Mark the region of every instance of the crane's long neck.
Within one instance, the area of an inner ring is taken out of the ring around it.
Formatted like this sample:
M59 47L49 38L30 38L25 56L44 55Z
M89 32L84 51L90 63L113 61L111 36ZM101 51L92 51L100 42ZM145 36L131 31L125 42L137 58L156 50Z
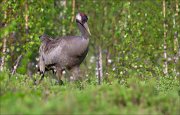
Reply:
M78 27L81 33L81 36L85 39L89 39L89 34L85 27L79 23L77 23L78 25Z

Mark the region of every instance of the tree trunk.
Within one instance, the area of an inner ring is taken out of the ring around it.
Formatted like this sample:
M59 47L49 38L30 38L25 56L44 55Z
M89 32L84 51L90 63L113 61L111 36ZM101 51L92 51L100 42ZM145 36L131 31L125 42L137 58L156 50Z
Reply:
M29 30L29 25L28 27L29 20L28 7L28 0L25 0L24 4L25 8L25 18L24 16L25 24L25 33L27 38L28 38ZM31 74L32 72L32 70L30 65L32 65L31 62L32 64L31 60L29 63L28 61L27 68L27 72L28 76L31 76L30 72ZM21 60L21 55L20 58ZM12 74L14 74L13 72ZM19 62L18 61L18 63L19 63ZM17 68L16 67L16 69L17 69ZM16 72L16 71L15 70L15 72Z
M166 5L165 0L163 0L163 12L164 24L163 22L164 30L164 71L163 71L166 76L168 73L168 68L167 55L167 44L166 39L167 41L167 36L166 23Z
M6 53L7 45L7 39L8 38L4 37L3 42L2 56L1 61L0 70L1 72L4 68L5 62ZM7 18L7 12L5 9L4 16L5 22ZM6 21L4 26L6 27L7 26ZM6 1L5 2L6 4Z
M22 55L20 55L17 59L15 65L14 66L11 74L14 75L16 72L18 66L22 57Z
M66 7L67 8L67 1L66 0L62 0L60 3L61 3L61 5L63 7L63 11L61 15L63 17L63 21L65 20ZM65 26L64 24L62 25L62 35L65 36L67 33ZM64 23L64 22L63 22Z
M3 42L3 47L2 54L1 65L0 70L1 72L4 68L5 62L6 51L7 39L8 38L4 37Z
M97 67L95 68L97 68L96 72L97 74L98 84L100 85L102 82L103 78L101 77L103 77L103 73L102 60L102 53L101 46L98 47L97 60Z
M174 71L177 75L178 74L177 71L177 65L179 58L180 53L179 55L180 50L178 40L178 34L176 22L178 21L176 21L178 17L178 10L179 12L178 4L178 0L176 0L176 9L174 19L173 23L174 21L173 25L174 24L175 31L174 36Z
M70 28L70 32L72 32L73 24L73 23L75 16L75 0L72 0L72 12L71 21Z
M28 1L26 0L25 3L25 30L27 35L29 32L28 22L29 18L28 11Z
M71 22L75 21L74 20L75 10L75 0L72 0L72 13Z
M108 79L109 71L109 66L112 62L112 60L110 58L110 54L109 47L107 48L106 57L106 79L105 77L106 81Z

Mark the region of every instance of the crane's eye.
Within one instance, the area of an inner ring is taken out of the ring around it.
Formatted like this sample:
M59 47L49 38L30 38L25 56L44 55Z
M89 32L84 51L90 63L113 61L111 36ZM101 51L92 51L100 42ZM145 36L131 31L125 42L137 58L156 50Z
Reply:
M88 21L88 17L84 14L82 17L82 23L84 23Z

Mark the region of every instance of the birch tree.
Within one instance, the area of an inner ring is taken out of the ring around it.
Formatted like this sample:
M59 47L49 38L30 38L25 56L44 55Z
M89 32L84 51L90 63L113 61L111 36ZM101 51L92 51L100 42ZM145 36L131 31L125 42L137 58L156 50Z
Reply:
M168 67L167 54L167 32L166 25L167 27L166 20L166 2L167 1L163 0L163 16L164 20L163 24L164 30L164 42L163 46L164 50L164 70L163 71L166 76L168 73Z
M178 16L179 9L178 4L178 0L176 0L176 4L174 5L176 5L175 10L175 14L173 20L174 24L173 22L173 28L175 28L174 37L174 72L177 74L179 74L177 70L176 71L177 67L177 64L179 60L180 54L180 48L178 38L178 29L177 29L179 25L177 24Z
M7 46L7 37L5 36L3 40L3 44L2 53L1 63L0 67L0 71L2 71L4 69L5 63L6 52ZM6 23L7 17L7 9L5 9L4 14L4 19L5 23L4 21L4 27L8 26L7 25ZM4 4L6 4L6 1L4 1ZM3 4L3 3L2 2L2 4Z

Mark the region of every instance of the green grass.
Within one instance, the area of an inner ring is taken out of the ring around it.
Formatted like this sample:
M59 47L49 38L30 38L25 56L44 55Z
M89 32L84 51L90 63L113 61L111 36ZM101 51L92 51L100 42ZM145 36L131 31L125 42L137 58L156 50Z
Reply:
M180 96L179 98L180 89L178 80L176 80L170 77L160 77L159 81L154 78L150 78L146 80L142 80L137 78L129 78L122 82L122 80L115 80L110 84L105 82L101 85L96 85L95 79L89 79L84 81L80 83L66 83L63 86L55 85L51 82L50 78L45 78L43 82L39 86L34 85L31 79L27 76L17 74L13 76L9 79L8 72L2 72L0 75L0 113L3 114L51 114L49 113L58 114L158 114L173 115L180 114L180 109L179 111L180 103Z

